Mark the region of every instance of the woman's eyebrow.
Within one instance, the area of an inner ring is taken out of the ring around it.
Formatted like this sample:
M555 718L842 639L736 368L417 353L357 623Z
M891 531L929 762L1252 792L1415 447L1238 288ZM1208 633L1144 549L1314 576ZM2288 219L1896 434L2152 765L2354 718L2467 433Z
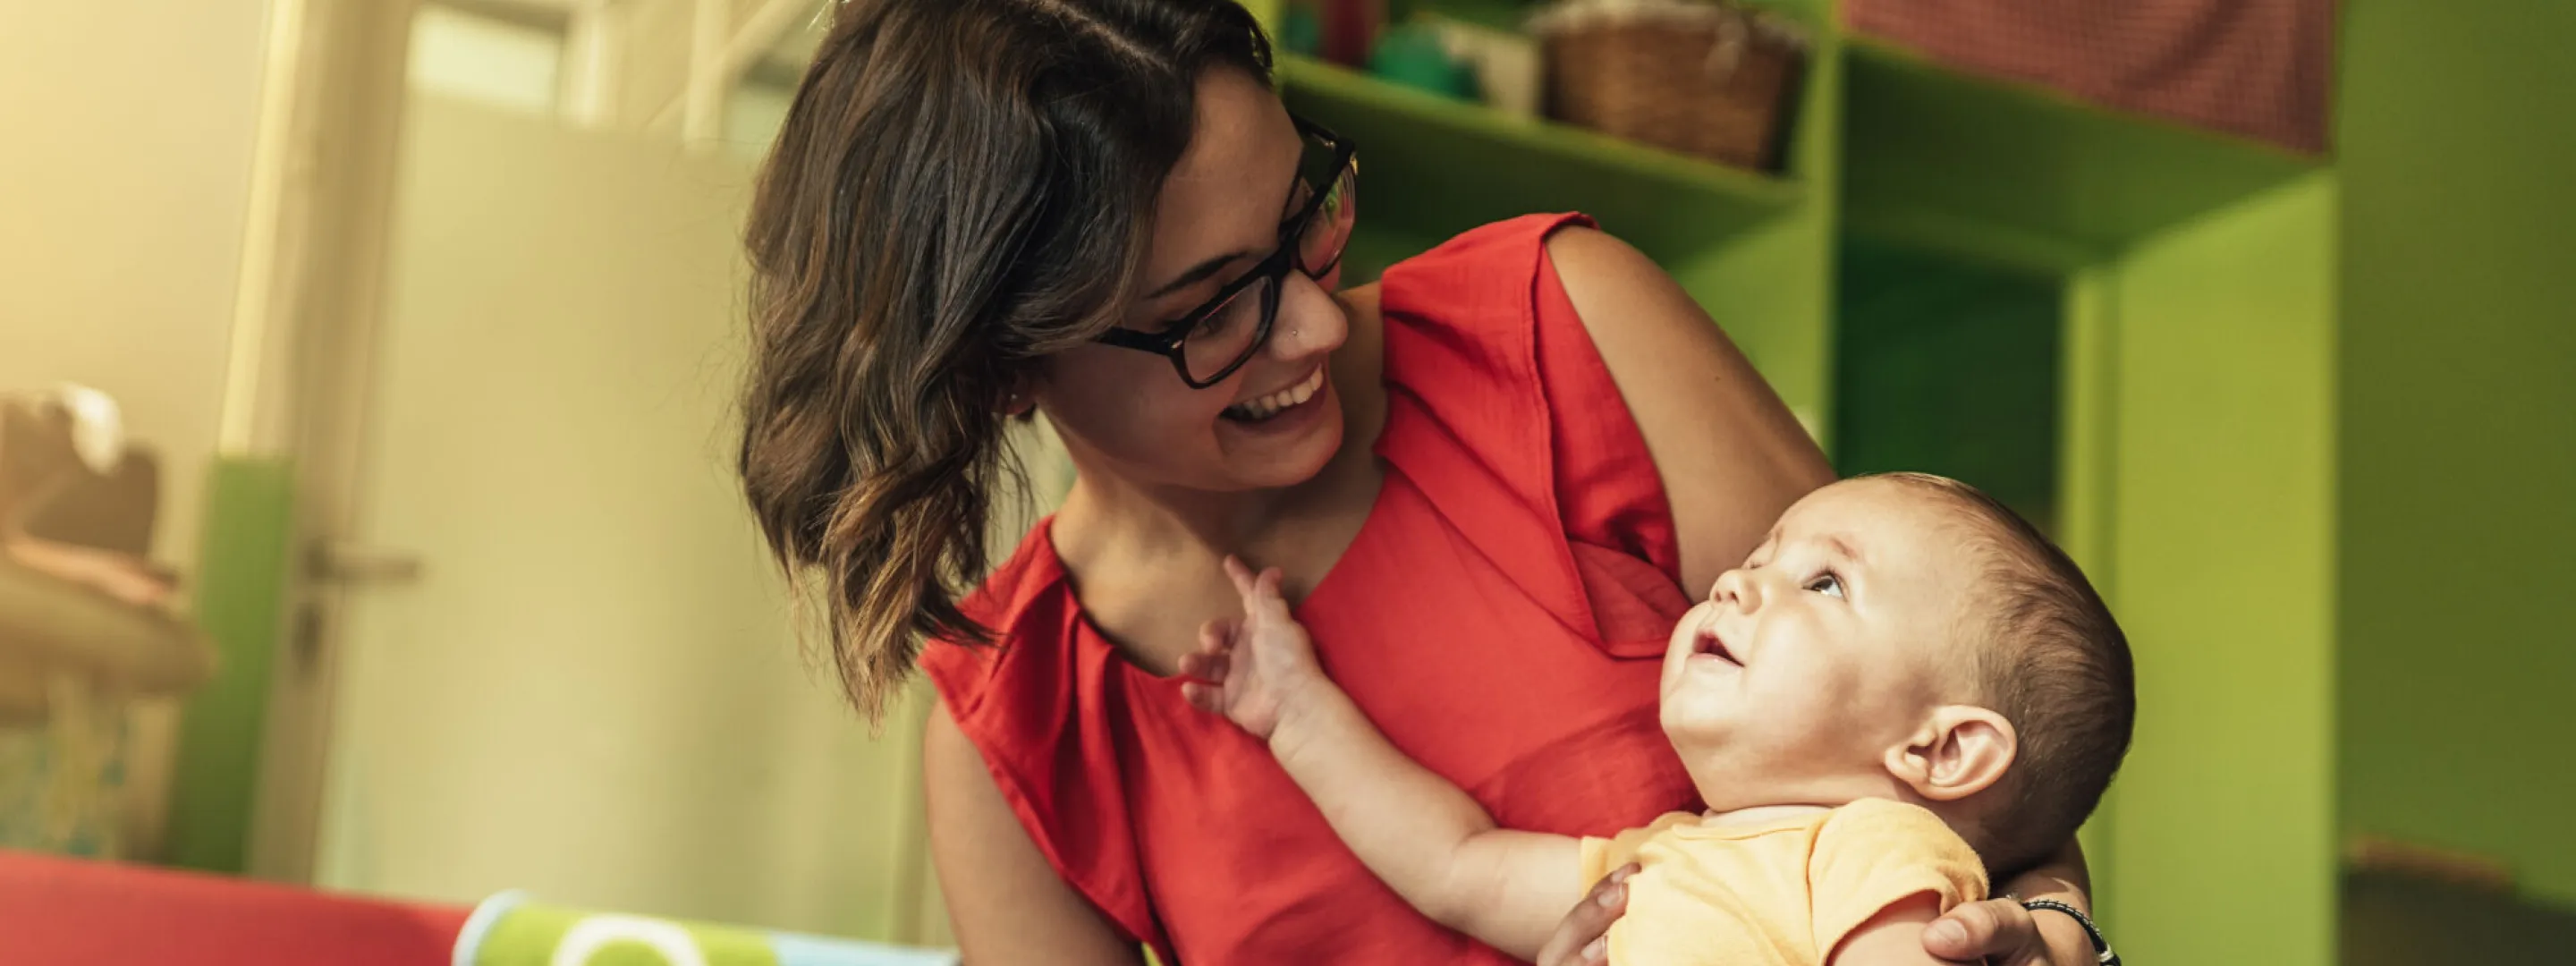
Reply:
M1146 298L1150 299L1163 297L1181 289L1208 279L1235 262L1252 257L1254 253L1246 251L1236 251L1207 259L1193 266L1168 283L1148 294Z
M1146 295L1146 300L1160 298L1209 278L1235 262L1263 254L1241 250L1208 258L1193 266L1169 282ZM1290 172L1290 182L1282 209L1283 218L1292 212L1299 202L1296 190L1304 184L1302 150L1300 164Z

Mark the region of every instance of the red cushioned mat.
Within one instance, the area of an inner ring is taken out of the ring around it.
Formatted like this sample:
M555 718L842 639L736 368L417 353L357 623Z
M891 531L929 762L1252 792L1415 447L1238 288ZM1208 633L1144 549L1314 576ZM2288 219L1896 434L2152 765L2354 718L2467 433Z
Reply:
M139 866L68 859L0 850L0 963L22 966L446 966L455 937L470 911L464 908L408 905L333 896L270 884Z

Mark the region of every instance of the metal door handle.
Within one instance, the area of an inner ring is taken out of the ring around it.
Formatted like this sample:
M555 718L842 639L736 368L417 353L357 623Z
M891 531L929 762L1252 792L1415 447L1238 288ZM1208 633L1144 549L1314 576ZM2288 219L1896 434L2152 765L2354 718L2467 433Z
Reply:
M406 583L417 580L423 570L418 556L410 552L365 546L348 542L323 540L313 542L308 553L308 573L313 579L346 585L382 585Z

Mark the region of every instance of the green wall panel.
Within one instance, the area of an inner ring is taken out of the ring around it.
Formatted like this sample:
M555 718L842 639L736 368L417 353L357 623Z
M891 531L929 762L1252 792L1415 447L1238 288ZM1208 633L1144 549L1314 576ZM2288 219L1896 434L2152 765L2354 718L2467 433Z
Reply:
M2109 299L2115 312L2116 412L2108 596L2134 644L2141 712L2110 832L2117 863L2100 889L2133 962L2320 966L2331 961L2334 918L2333 754L2334 486L2334 182L2318 174L2141 244L2111 270Z
M2062 297L2057 280L1863 242L1843 245L1837 284L1835 340L1835 464L1843 475L1900 470L1940 473L1974 484L2054 533L2059 475Z
M2576 908L2576 713L2576 401L2576 61L2563 48L2576 31L2576 4L2371 0L2346 10L2339 134L2345 192L2342 361L2344 646L2341 778L2347 828L2502 859L2533 897Z

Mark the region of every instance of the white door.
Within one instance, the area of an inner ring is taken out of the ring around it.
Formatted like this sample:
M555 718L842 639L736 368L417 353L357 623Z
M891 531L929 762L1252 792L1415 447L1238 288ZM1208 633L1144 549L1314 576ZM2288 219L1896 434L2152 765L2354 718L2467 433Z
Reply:
M417 97L408 109L381 319L365 398L354 543L417 567L417 575L356 586L328 634L336 666L315 878L322 887L466 903L506 888L526 888L548 902L899 940L939 940L923 862L915 753L921 703L908 704L878 741L840 701L828 672L806 664L790 631L782 583L760 548L729 466L732 404L743 353L741 227L753 162L734 154L688 154L669 141L591 132L472 104Z

